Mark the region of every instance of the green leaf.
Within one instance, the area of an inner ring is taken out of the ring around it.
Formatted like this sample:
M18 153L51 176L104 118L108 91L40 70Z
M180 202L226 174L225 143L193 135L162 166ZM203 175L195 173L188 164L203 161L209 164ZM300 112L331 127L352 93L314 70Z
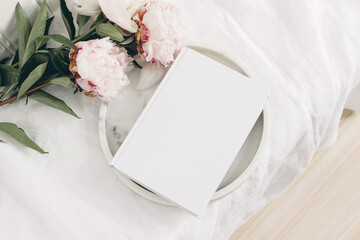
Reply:
M21 86L17 95L17 99L18 99L33 85L39 80L44 73L46 69L47 65L47 62L44 63L39 65L29 74L29 75L24 81L21 85Z
M122 46L130 44L135 40L135 36L133 35L130 36L130 37L121 42L120 41L120 45L124 45Z
M24 66L22 70L21 69L21 74L23 75L25 68L29 69L28 74L37 66L46 62L49 61L49 53L42 52L38 52L34 54L33 54L26 64Z
M43 37L43 38L50 39L62 44L67 47L72 49L77 50L77 49L74 43L65 37L59 34L54 34L52 35L48 35Z
M0 64L0 86L9 86L16 82L18 82L20 77L20 71L11 66L2 64Z
M67 87L69 86L71 82L70 78L66 77L57 77L59 78L55 78L49 81L53 84L61 85Z
M38 37L35 39L35 43L36 47L35 48L36 50L40 49L45 46L45 45L49 40L49 38L45 38L42 36L43 37ZM48 18L46 22L46 26L45 28L44 35L48 35L48 34L50 27L51 24L54 18L54 16L53 16L49 18Z
M60 73L52 71L49 71L49 73L47 73L50 65L49 63L47 69L42 77L37 81L35 85L33 85L33 87L41 85L45 83L50 82L50 80L57 78L60 74Z
M37 50L39 49L46 44L49 40L49 38L45 38L44 36L40 37L39 37L35 39L35 49Z
M138 51L130 48L131 47L127 47L126 49L128 54L131 54L129 55L134 56L138 54Z
M43 36L45 31L46 25L46 0L44 0L42 4L39 12L36 18L31 31L29 37L27 41L25 52L22 60L22 64L19 64L21 68L30 58L37 49L36 48L36 39Z
M15 124L7 122L0 122L0 131L1 131L11 136L16 140L26 146L39 152L39 153L44 154L49 152L46 152L34 142L26 135L24 131Z
M23 57L25 52L26 46L28 39L30 33L31 27L29 20L25 12L19 3L17 3L15 12L16 16L16 20L18 36L19 57L21 67L23 64Z
M52 22L54 18L54 16L53 16L49 18L48 18L46 22L46 25L44 33L46 35L48 35L49 30Z
M62 18L67 30L70 39L73 40L75 36L75 28L73 20L72 14L68 9L66 5L65 0L60 0L61 10L61 14Z
M102 23L97 26L96 31L97 34L102 37L109 37L113 40L120 42L122 42L124 39L122 35L116 27L109 23Z
M49 61L49 54L41 53L36 53L31 56L31 57L24 65L21 69L20 79L19 83L23 83L24 81L33 70L39 65L45 63Z
M78 31L78 35L80 35L80 33L85 24L87 23L90 18L90 16L87 16L79 14L77 16Z
M30 98L40 102L44 104L64 112L69 114L77 118L79 118L76 113L73 112L73 111L65 102L58 98L42 90L40 90L30 94Z
M0 95L0 101L3 101L10 92L16 87L18 83L16 82L11 85L4 88Z
M19 50L18 48L13 59L11 63L11 65L15 65L14 64L19 62Z
M5 141L4 141L1 139L0 138L0 142L5 143Z
M63 60L61 53L62 52L54 51L49 51L49 54L52 65L56 70L64 74L64 75L68 75L72 73L69 70L69 64Z
M5 58L1 60L0 63L1 64L6 64L10 58Z
M104 17L102 12L101 12L96 19L92 24L90 27L91 28L95 26L104 21Z

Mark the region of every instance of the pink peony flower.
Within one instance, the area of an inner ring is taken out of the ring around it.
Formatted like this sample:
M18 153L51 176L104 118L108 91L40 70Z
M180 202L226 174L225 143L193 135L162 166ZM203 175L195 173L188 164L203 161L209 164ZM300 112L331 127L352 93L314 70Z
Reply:
M173 61L183 46L184 34L184 27L181 21L180 13L180 9L166 2L154 0L147 3L142 7L140 7L133 17L133 20L137 23L139 27L136 33L137 46L140 57L147 62L154 62L165 67L169 66Z
M128 56L126 49L118 46L107 38L99 39L76 43L78 51L70 50L70 64L69 68L72 73L76 75L76 82L81 89L87 95L99 98L105 100L110 100L115 99L120 96L123 91L124 87L128 85L129 81L126 72L128 65L133 59Z

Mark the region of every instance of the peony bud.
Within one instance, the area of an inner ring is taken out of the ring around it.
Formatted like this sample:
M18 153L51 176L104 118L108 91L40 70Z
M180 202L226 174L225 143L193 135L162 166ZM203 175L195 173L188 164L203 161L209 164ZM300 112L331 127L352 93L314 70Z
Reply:
M180 15L180 9L166 2L154 0L147 3L137 11L133 18L139 27L138 31L136 33L137 46L140 57L141 57L143 61L156 63L165 67L169 66L173 62L183 45L185 32Z
M128 55L126 49L118 46L108 38L102 38L104 39L99 39L75 43L79 51L71 50L69 54L70 64L69 68L72 73L76 75L76 83L86 95L97 97L106 101L118 98L124 90L124 87L128 85L129 81L126 72L127 68L133 59Z

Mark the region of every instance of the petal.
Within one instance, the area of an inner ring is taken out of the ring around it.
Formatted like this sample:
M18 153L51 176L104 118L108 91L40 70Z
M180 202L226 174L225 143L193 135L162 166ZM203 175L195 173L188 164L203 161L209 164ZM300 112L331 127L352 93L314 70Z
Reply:
M132 33L136 32L138 27L136 23L132 20L132 16L135 12L139 4L137 0L99 0L99 4L103 12L108 19L115 23L120 27Z
M79 14L90 16L94 16L100 13L101 11L98 1L99 0L66 0L67 5L70 11L75 12Z

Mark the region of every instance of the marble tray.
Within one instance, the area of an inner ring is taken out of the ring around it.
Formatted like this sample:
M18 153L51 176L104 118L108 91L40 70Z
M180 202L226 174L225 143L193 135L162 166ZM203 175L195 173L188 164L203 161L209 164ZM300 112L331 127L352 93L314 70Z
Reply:
M131 84L125 96L120 101L103 102L100 109L99 120L99 134L102 148L104 152L106 159L109 163L116 152L122 143L133 125L156 89L158 85L142 91L135 90L139 79L140 70L134 68L129 74ZM222 198L233 191L244 182L262 159L264 148L267 140L269 120L268 105L267 105L254 126L227 173L218 188L212 199L212 201ZM200 43L194 44L187 44L187 46L246 75L255 80L254 76L248 69L244 63L223 51ZM160 203L170 205L170 203L148 190L137 184L113 168L115 173L127 186L140 195L150 200Z

